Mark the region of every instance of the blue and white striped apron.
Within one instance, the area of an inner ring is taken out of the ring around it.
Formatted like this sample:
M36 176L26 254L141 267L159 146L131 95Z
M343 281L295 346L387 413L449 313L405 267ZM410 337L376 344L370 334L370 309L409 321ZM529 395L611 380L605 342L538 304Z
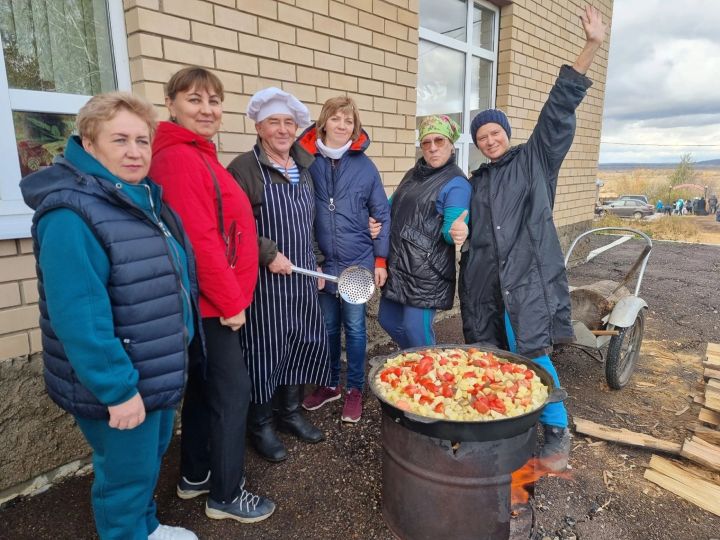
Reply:
M252 304L246 309L246 323L239 332L252 384L251 400L255 403L263 403L270 400L277 386L309 383L325 385L329 383L330 368L326 329L319 304L316 279L295 273L289 276L276 274L261 266ZM272 183L268 169L259 162L257 149L253 149L263 177L264 201L257 222L258 235L272 239L277 243L278 249L296 266L315 270L317 265L312 242L314 215L314 197L308 184Z

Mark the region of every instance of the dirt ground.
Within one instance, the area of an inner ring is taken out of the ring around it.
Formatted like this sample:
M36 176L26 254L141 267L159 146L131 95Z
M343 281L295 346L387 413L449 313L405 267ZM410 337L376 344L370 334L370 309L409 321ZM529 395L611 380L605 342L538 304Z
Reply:
M701 357L708 341L720 341L720 223L706 219L708 232L716 238L717 246L655 242L640 295L649 304L643 345L637 370L629 385L621 391L611 391L605 383L603 365L575 347L564 347L553 354L562 382L570 394L567 404L570 414L611 426L623 427L680 443L688 433L687 426L697 418L698 408L690 398L701 376ZM393 539L381 516L381 480L380 409L372 395L366 395L364 419L357 425L342 425L339 420L341 403L336 401L311 415L327 434L327 441L312 446L284 436L291 457L284 463L272 465L248 451L247 470L249 488L272 497L279 505L274 517L255 525L210 521L203 516L203 498L183 502L174 495L179 448L176 439L166 457L157 492L160 521L187 526L204 539L318 539ZM574 436L570 479L542 478L535 488L536 527L533 539L643 540L708 539L720 537L720 519L642 479L651 452ZM15 503L0 511L0 539L89 539L94 537L89 497L90 476L71 479L41 495ZM640 248L639 242L631 241L570 272L572 286L603 279L620 279ZM445 319L436 326L439 342L461 342L460 320L457 316ZM372 353L388 351L386 346Z

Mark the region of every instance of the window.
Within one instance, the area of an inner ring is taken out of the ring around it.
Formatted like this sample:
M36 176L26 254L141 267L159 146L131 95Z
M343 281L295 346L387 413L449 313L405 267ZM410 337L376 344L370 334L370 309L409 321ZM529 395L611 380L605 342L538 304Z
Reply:
M74 129L75 116L80 107L94 94L119 89L130 89L130 84L122 3L114 0L3 0L0 4L0 36L2 44L0 51L0 154L4 158L0 163L0 239L29 237L31 212L22 200L18 182L22 177L51 163L52 159L63 150L64 142Z
M495 86L499 24L499 12L496 7L484 1L460 0L420 0L420 37L419 50L416 128L427 115L445 114L456 120L464 132L456 145L459 166L466 171L474 170L485 160L474 144L469 129L472 118L476 113L492 106L495 101ZM422 153L418 146L418 157Z

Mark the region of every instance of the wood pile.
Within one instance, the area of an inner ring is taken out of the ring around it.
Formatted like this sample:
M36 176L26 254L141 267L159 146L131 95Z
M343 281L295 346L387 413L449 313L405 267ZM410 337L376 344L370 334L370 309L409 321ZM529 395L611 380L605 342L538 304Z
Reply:
M690 460L691 464L667 459L657 455L652 455L649 466L644 475L646 479L720 517L720 344L709 343L703 365L703 375L704 383L701 394L694 396L693 402L701 404L698 420L688 427L694 434L681 444L657 439L651 436L626 430L604 426L579 418L573 418L577 432L598 438L633 446L643 447Z
M694 434L683 442L680 455L712 472L720 473L720 344L709 343L703 365L704 391L693 400L702 405L697 422L690 427ZM717 475L702 479L696 472L690 471L658 456L653 456L650 463L650 468L645 471L645 478L689 501L715 514L720 516L720 483L717 479Z

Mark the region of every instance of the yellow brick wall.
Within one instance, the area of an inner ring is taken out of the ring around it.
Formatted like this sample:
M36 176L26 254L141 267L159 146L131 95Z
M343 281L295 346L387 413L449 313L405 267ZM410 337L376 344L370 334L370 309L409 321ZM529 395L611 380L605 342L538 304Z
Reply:
M578 16L586 2L582 0L516 0L501 11L497 94L496 105L507 113L511 120L514 144L526 140L535 124L541 108L562 64L572 64L585 43L584 35ZM577 129L573 145L561 169L554 214L556 226L560 228L592 219L595 196L595 186L602 120L609 41L609 37L599 52L587 75L594 82L577 113ZM611 20L613 0L599 0L593 3L601 12L605 21Z
M264 86L276 85L299 96L317 117L323 101L339 94L350 94L359 104L362 121L374 141L368 152L381 171L387 190L391 191L414 161L418 34L418 0L124 0L133 90L149 99L161 109L161 118L165 118L163 85L173 72L189 62L209 67L220 76L226 87L225 112L218 144L222 161L228 163L236 154L249 150L255 141L254 126L243 115L250 95ZM497 105L509 114L513 127L513 143L525 141L562 63L573 61L585 41L577 17L583 3L579 0L516 0L508 5L505 0L496 2L502 6L498 69ZM608 50L606 43L587 75L595 82L579 110L576 139L561 171L555 214L558 228L580 224L592 218ZM0 241L0 360L40 352L36 284L31 242L25 239ZM599 0L595 3L608 21L611 17L612 0Z
M38 296L36 283L35 262L32 252L32 242L29 238L19 240L0 240L0 360L27 355L41 350L38 322L39 313L37 303Z
M125 0L132 88L159 106L163 103L163 84L181 65L193 63L212 69L224 82L226 93L223 124L217 142L221 160L226 164L239 153L250 150L255 140L254 125L245 118L244 112L251 95L260 88L273 85L291 92L308 105L315 119L326 99L343 94L351 95L358 104L362 121L373 142L368 152L376 161L388 190L398 184L403 174L413 164L418 38L418 0L236 0ZM168 117L163 110L160 118Z

